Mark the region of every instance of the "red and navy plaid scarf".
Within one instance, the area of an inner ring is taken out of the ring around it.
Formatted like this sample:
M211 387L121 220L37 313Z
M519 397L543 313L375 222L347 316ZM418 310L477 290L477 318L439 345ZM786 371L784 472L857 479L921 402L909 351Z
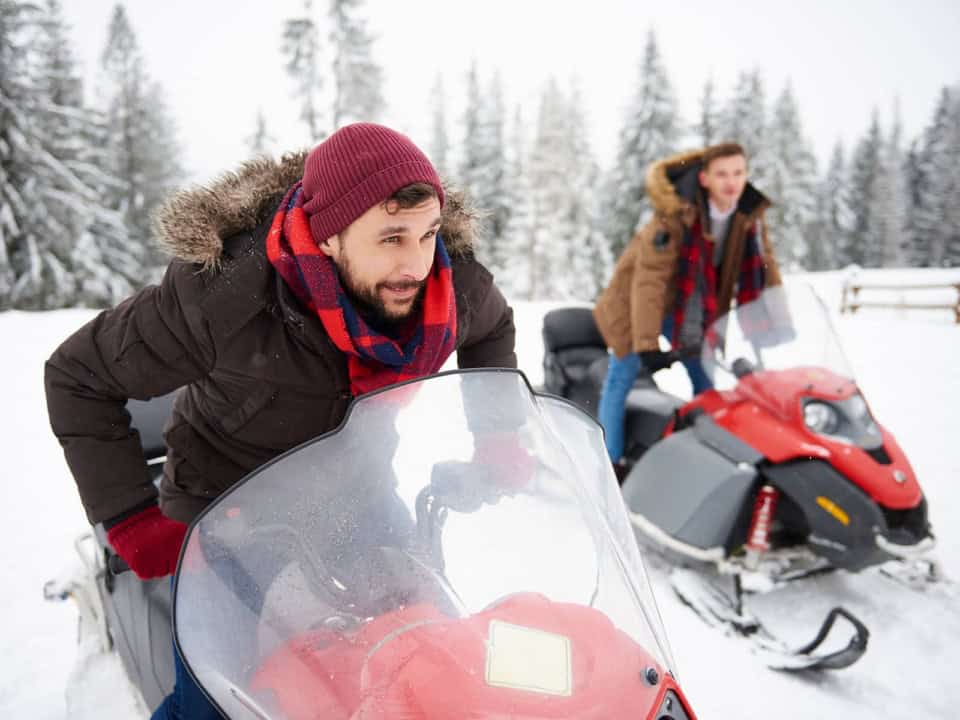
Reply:
M714 241L705 235L699 216L685 234L678 265L676 302L673 314L673 326L670 341L673 347L678 347L688 302L696 288L698 275L702 274L705 287L702 295L703 311L703 325L705 333L717 317L717 269L713 263ZM765 273L758 239L757 222L747 230L737 289L737 305L741 306L758 298L765 285Z
M401 344L370 327L356 310L343 289L333 260L321 251L311 235L308 219L304 211L301 184L297 183L286 194L273 220L266 242L267 258L301 302L318 315L334 344L348 356L351 391L356 396L396 383L428 375L438 371L456 347L456 307L450 260L441 238L437 235L434 262L427 279L421 315L411 337Z

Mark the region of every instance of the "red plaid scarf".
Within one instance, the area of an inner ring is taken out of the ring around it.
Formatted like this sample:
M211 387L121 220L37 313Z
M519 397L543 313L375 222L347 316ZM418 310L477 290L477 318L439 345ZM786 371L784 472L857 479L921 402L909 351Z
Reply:
M434 262L427 279L422 312L415 329L403 345L371 328L356 310L343 289L333 260L321 251L311 234L307 217L304 211L301 184L297 183L288 191L273 220L266 242L267 258L301 302L318 315L326 331L337 347L348 356L351 391L356 396L396 383L428 375L438 371L456 347L456 307L450 261L441 238L437 235Z
M702 295L703 311L703 324L705 336L717 316L717 270L713 262L714 241L704 234L699 216L686 232L681 250L677 276L677 291L674 311L671 344L676 349L678 345L688 302L697 287L697 276L703 274L704 290ZM737 305L741 306L758 298L765 285L765 275L755 222L747 231L736 296Z

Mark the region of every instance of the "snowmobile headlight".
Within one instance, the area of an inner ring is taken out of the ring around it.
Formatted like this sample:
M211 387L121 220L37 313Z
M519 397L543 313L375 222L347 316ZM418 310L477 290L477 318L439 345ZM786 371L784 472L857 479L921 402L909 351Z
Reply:
M853 421L859 424L869 435L880 435L879 430L862 395L857 392L844 402L845 409Z
M804 421L807 427L812 431L820 434L831 435L835 433L839 427L840 423L840 418L838 412L834 407L827 403L819 401L808 401L803 408Z

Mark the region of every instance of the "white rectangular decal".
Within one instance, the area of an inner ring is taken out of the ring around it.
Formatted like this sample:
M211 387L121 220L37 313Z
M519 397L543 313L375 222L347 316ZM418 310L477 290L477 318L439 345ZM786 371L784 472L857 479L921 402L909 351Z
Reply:
M572 664L570 639L564 636L536 629L493 620L489 626L486 671L486 681L489 685L562 696L572 696Z

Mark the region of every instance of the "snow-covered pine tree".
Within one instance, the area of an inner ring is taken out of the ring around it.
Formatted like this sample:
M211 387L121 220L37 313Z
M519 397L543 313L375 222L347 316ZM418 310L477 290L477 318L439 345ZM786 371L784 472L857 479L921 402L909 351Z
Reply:
M50 241L59 245L57 252L70 276L70 295L60 291L46 297L45 306L52 307L68 302L88 306L105 306L117 303L144 281L143 253L130 243L121 213L103 206L109 187L117 185L116 179L103 171L107 158L102 130L102 115L83 105L82 84L75 67L59 0L46 0L39 15L35 40L37 87L43 102L34 117L38 144L45 146L54 162L38 162L36 169L45 176L45 215L59 228Z
M939 189L943 201L944 250L943 263L952 267L960 267L960 86L955 86L951 92L951 103L949 117L949 131L947 143L947 173Z
M477 204L484 212L485 235L480 250L494 276L502 275L510 261L504 237L511 213L511 205L507 189L506 130L506 113L500 72L496 71L491 81L482 107L483 167L480 183L475 196Z
M807 269L813 271L827 270L845 266L851 262L848 255L849 236L852 220L848 199L848 184L846 167L842 143L838 141L834 147L826 174L817 189L817 209L816 218L810 233L808 243Z
M276 141L268 130L266 118L262 108L259 108L255 120L255 125L254 130L251 135L246 138L246 143L251 157L264 156L271 156Z
M17 278L11 292L10 303L20 308L41 309L65 306L72 301L75 285L70 266L71 243L84 226L70 211L83 207L86 189L69 168L80 150L71 139L71 131L76 129L76 115L66 115L67 107L78 106L80 91L61 25L50 22L39 7L33 6L25 24L20 26L26 39L21 92L15 108L9 108L17 116L10 138L19 161L15 186L26 201L16 221L20 230L13 244L12 261Z
M432 163L441 177L446 178L450 177L449 154L449 140L446 116L446 107L447 101L442 74L438 73L431 91L430 102L433 110L429 150L429 156Z
M767 176L762 190L774 203L766 216L769 227L769 234L780 262L788 269L796 270L807 266L808 245L806 234L815 219L817 200L816 196L817 174L815 158L803 133L798 108L789 82L774 104L772 121L767 132Z
M319 43L319 30L314 19L312 0L304 0L302 12L299 16L285 20L281 48L281 52L285 62L285 70L293 84L293 99L299 107L299 118L305 125L309 136L308 143L317 144L327 136L326 113L323 108L324 77L321 71L321 49Z
M952 99L949 90L945 86L938 99L931 122L925 129L918 160L916 190L918 204L912 211L916 231L914 245L920 264L931 266L941 265L945 249L941 221L943 214L942 179L946 170L946 159L949 155L948 146Z
M878 207L878 176L883 172L882 157L883 139L877 112L874 111L871 123L866 135L859 141L852 156L850 172L850 204L852 216L852 224L846 261L865 267L878 265L880 254L877 239L877 230L878 218L874 217Z
M552 77L544 88L538 117L537 132L529 162L531 209L528 251L524 254L529 258L529 280L527 286L531 299L566 299L593 300L601 283L606 281L612 258L606 239L597 229L596 181L598 170L588 142L587 121L578 87L574 85L569 96L564 95Z
M591 302L608 279L612 264L612 254L597 226L597 219L599 215L598 196L595 189L599 171L589 143L588 121L579 86L574 84L568 101L567 120L566 164L568 195L566 204L565 235L557 239L566 246L567 270L571 275L568 291L570 298Z
M714 79L711 77L705 82L703 92L700 99L698 120L691 128L696 146L705 147L715 144L718 140L718 134L720 119L718 114Z
M960 90L943 87L931 123L925 130L918 160L917 207L912 209L915 254L929 266L960 265L960 144Z
M763 80L759 70L748 72L742 72L739 76L732 94L721 113L718 141L732 141L741 144L747 153L750 179L763 193L768 178L769 168L769 152L768 148L765 91Z
M36 285L42 285L42 261L36 248L36 236L30 244L28 238L32 199L30 194L36 183L32 173L33 149L28 139L31 131L29 110L35 102L28 63L29 29L36 9L15 0L0 0L0 125L0 310L8 309L15 304L15 290L24 277Z
M131 243L144 249L144 265L140 276L157 275L165 259L151 241L151 215L183 176L173 122L166 108L159 85L150 80L133 30L123 6L118 4L115 8L108 31L108 37L101 57L100 100L104 118L107 156L106 169L119 181L107 199L106 206L122 212Z
M136 276L137 267L123 277L121 263L104 251L116 235L126 240L121 217L100 207L99 180L107 177L100 168L102 157L93 137L95 114L82 106L82 84L75 69L58 0L48 0L41 6L0 1L0 65L5 69L0 85L0 203L0 306L39 309L60 307L78 302L99 305L117 301L132 288L126 278ZM105 279L92 291L91 274Z
M676 152L680 134L680 125L672 86L661 57L654 31L649 30L647 37L635 92L629 103L620 132L616 159L606 184L604 210L604 234L613 256L619 256L649 211L645 193L645 176L650 163Z
M366 26L366 22L362 17L364 0L330 0L329 13L330 25L329 42L333 57L333 70L334 93L332 108L332 121L335 129L347 124L360 121L376 122L385 111L385 99L383 93L383 72L372 56L373 38Z
M479 74L476 60L473 60L467 72L466 83L466 102L462 116L463 140L460 149L460 161L457 175L460 186L465 190L469 197L476 199L483 169L484 157L483 99L481 94Z
M504 135L505 121L502 88L499 73L495 74L486 93L482 91L478 70L475 61L467 73L467 102L463 116L465 129L459 178L470 202L477 210L481 220L482 239L477 248L478 256L496 276L501 274L508 262L502 242L510 211L506 188L506 153Z
M881 171L877 179L877 190L871 215L875 218L875 257L870 258L870 264L882 267L896 267L902 265L905 260L907 242L905 238L906 214L905 184L903 174L903 150L901 146L902 129L899 110L899 103L895 103L890 132L883 142L881 156Z
M521 107L518 103L515 109L507 150L507 160L506 191L510 208L509 219L504 234L504 251L509 260L502 276L498 276L498 284L509 298L531 299L531 276L534 263L533 207L528 170L528 139Z
M144 119L141 141L146 147L143 153L144 213L149 225L154 210L163 202L184 177L184 170L181 164L181 152L176 126L168 106L163 88L158 81L149 80L145 97L146 115Z
M570 236L567 230L566 206L569 195L569 179L567 175L567 146L569 138L567 127L567 105L558 87L555 79L551 77L544 88L539 109L536 135L529 160L532 207L532 230L531 234L529 292L531 299L555 299L569 296L571 278L567 267L566 248L560 239Z
M151 280L143 246L132 242L123 216L119 211L104 204L120 186L120 182L108 172L109 145L105 121L98 111L88 108L87 112L91 122L84 136L87 158L82 176L96 198L88 208L93 216L87 230L79 235L74 246L72 256L73 271L77 284L76 304L91 307L103 307L115 304Z
M912 141L905 154L903 169L906 196L905 223L906 260L909 265L916 267L923 267L929 265L929 238L921 229L926 193L927 179L923 171L921 140L917 138Z

